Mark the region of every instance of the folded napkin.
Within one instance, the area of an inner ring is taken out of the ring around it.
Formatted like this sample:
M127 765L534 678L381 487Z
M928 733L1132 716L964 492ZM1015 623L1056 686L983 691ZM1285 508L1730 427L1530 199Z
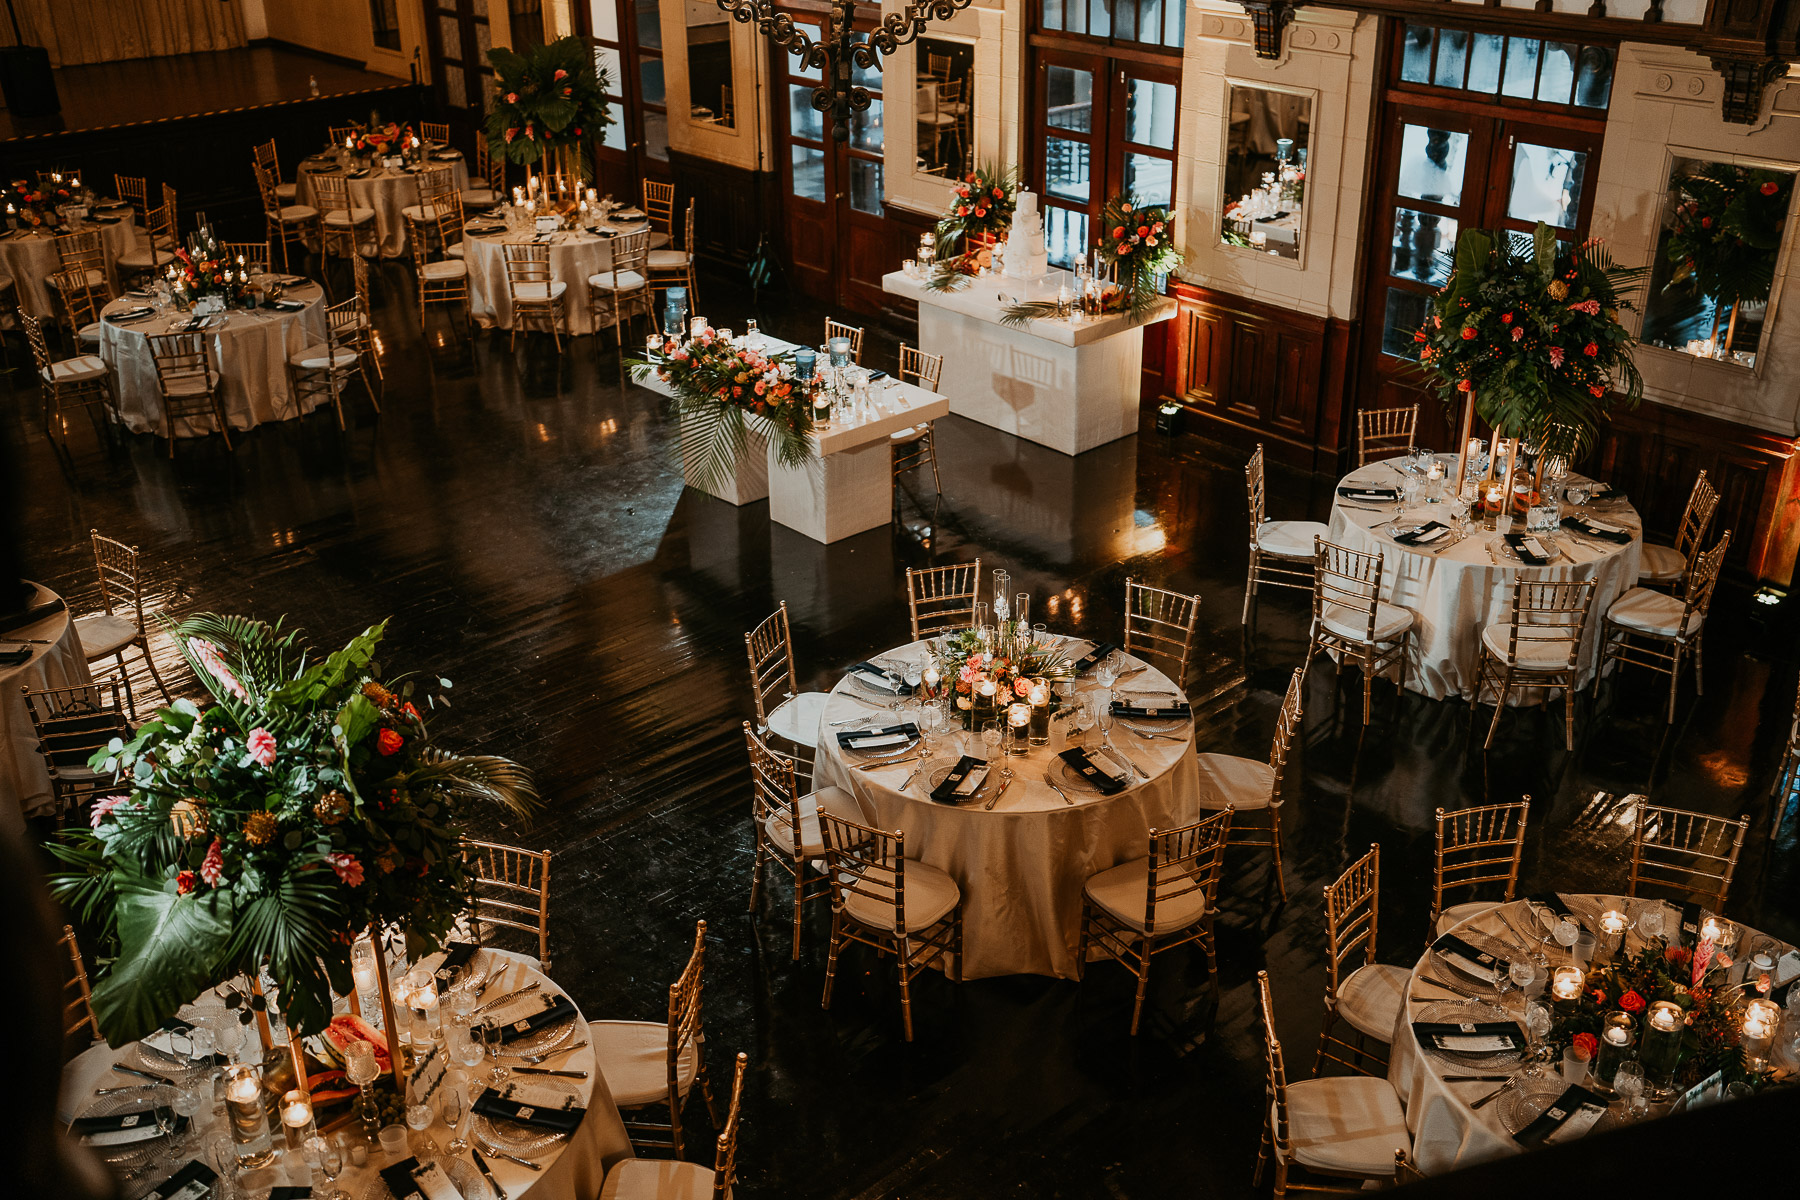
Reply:
M204 1162L194 1160L187 1163L176 1172L143 1196L139 1200L204 1200L212 1194L213 1186L217 1179L217 1173ZM282 1200L281 1193L283 1189L277 1188L270 1193L269 1200ZM309 1188L304 1190L304 1195L311 1195Z
M81 1117L71 1123L70 1129L86 1146L115 1146L135 1143L162 1136L158 1126L157 1114L165 1109L151 1108L103 1116ZM177 1116L174 1123L175 1132L186 1130L187 1118Z
M1365 487L1351 486L1339 486L1336 493L1342 498L1382 502L1390 502L1398 499L1400 494L1398 488L1369 486Z
M857 731L841 731L836 735L840 745L843 749L863 751L883 749L906 744L920 736L917 724L908 722L876 729L868 729Z
M1516 1022L1432 1022L1414 1021L1412 1027L1416 1038L1423 1049L1470 1054L1496 1054L1524 1048L1525 1039Z
M33 653L33 647L28 644L5 642L0 642L0 666L17 666L29 661Z
M448 945L442 961L434 972L437 991L442 995L452 986L479 948L476 943L458 942Z
M1184 700L1173 700L1161 702L1147 700L1134 703L1115 699L1110 706L1114 716L1132 718L1152 718L1183 719L1192 718L1191 706Z
M1408 545L1429 545L1434 544L1449 533L1449 528L1434 519L1421 526L1406 532L1395 532L1394 541Z
M164 1023L157 1031L141 1039L140 1043L162 1054L179 1059L189 1058L191 1048L190 1035L192 1028L191 1024L178 1018L172 1018Z
M153 300L155 297L151 292L140 289L131 289L123 292L123 298L146 301Z
M64 601L59 597L40 604L35 604L25 610L0 618L0 633L34 624L64 610Z
M869 662L858 662L848 668L849 672L858 675L863 683L898 696L914 694L915 689L906 685L903 679L895 672L887 670Z
M573 1018L577 1010L565 996L557 995L548 1006L524 1016L495 1021L504 1024L501 1041L509 1043L523 1038L543 1028Z
M439 1163L434 1161L421 1166L415 1156L381 1170L380 1175L392 1196L399 1200L462 1200L462 1195ZM269 1200L275 1200L273 1193Z
M263 306L281 311L290 312L301 311L307 307L306 303L301 301L285 299L270 301Z
M122 217L116 216L94 214L89 216L87 219L90 224L94 224L111 225L120 223Z
M868 375L868 380L873 381L887 377L888 373L883 370L871 370Z
M98 200L90 207L96 211L105 211L122 209L131 207L130 202L122 199Z
M1621 499L1625 497L1625 493L1618 490L1608 483L1600 482L1592 482L1589 487L1591 499Z
M931 793L931 799L943 803L951 803L967 799L975 794L987 777L990 767L985 761L968 755L963 755L942 782Z
M486 1116L571 1134L585 1117L585 1107L562 1107L569 1102L563 1097L514 1084L508 1087L505 1096L487 1088L471 1107L472 1111Z
M1073 665L1073 669L1076 674L1081 674L1086 672L1107 656L1119 649L1117 644L1109 642L1101 642L1087 654L1078 659Z
M1572 516L1562 518L1561 525L1565 528L1595 538L1623 545L1628 544L1633 540L1630 531L1616 525Z
M1112 795L1125 789L1128 780L1120 773L1119 768L1105 757L1090 756L1085 747L1073 747L1062 752L1059 757L1092 786L1105 795Z
M1463 973L1492 984L1509 969L1510 963L1496 955L1478 948L1454 934L1445 934L1432 943L1432 950Z
M1534 536L1529 534L1510 532L1504 535L1504 539L1521 561L1530 566L1544 566L1553 560L1555 554Z
M1551 1145L1573 1140L1587 1133L1607 1110L1607 1101L1585 1088L1571 1085L1533 1121L1515 1134L1515 1140L1524 1145Z
M106 314L106 319L115 323L133 320L151 315L155 312L154 307L147 305L138 305Z

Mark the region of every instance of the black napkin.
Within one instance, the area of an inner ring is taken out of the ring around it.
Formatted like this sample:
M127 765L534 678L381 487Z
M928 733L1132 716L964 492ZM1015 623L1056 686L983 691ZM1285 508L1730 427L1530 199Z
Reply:
M1397 500L1400 494L1398 488L1388 487L1363 487L1341 486L1337 490L1338 495L1345 498L1387 502Z
M0 650L0 666L16 666L21 665L30 660L33 651L31 646L21 644L14 649L8 650Z
M1091 651L1073 664L1073 669L1076 674L1084 673L1110 654L1118 650L1118 645L1110 642L1101 642Z
M402 1161L381 1169L379 1173L392 1196L400 1200L423 1195L413 1178L413 1172L420 1166L416 1157L409 1157Z
M172 1175L143 1196L139 1200L203 1200L211 1195L218 1174L209 1166L197 1159L187 1163ZM290 1189L276 1188L270 1194L269 1200L283 1200L283 1191L298 1191L301 1195L293 1200L312 1195L310 1189Z
M1591 538L1603 540L1622 545L1632 542L1632 534L1628 529L1617 532L1592 528L1575 516L1562 518L1561 526Z
M968 794L959 796L956 791L973 770L989 766L984 760L967 755L963 755L942 782L931 793L931 798L941 803L956 803L970 800L979 792L979 788L971 790Z
M558 995L549 1006L526 1017L517 1019L505 1026L502 1032L502 1041L508 1043L521 1039L540 1029L576 1016L576 1009L565 996Z
M1409 545L1435 545L1442 538L1430 536L1435 530L1447 530L1448 527L1435 520L1431 520L1417 529L1406 533L1395 533L1394 541Z
M874 381L887 377L888 373L883 370L871 370L868 377L870 381Z
M155 1129L157 1124L157 1112L164 1111L158 1107L104 1116L80 1117L71 1123L70 1131L79 1137L140 1128ZM188 1118L175 1115L172 1136L178 1135L185 1131L189 1123Z
M443 961L434 973L437 991L441 994L446 993L479 948L476 943L459 942L448 944Z
M1596 482L1590 484L1590 499L1621 500L1626 498L1627 494L1617 489L1608 483Z
M863 749L857 744L860 740L892 734L900 734L909 739L916 739L919 735L919 730L916 724L909 722L875 729L866 729L855 731L841 731L836 734L840 747L849 750ZM870 748L876 750L890 750L904 743L896 742Z
M289 312L302 311L306 306L305 302L282 299L270 302L265 306L281 311Z
M1607 1102L1596 1094L1581 1086L1570 1086L1533 1121L1515 1134L1515 1140L1524 1145L1539 1145L1561 1139L1556 1136L1567 1128L1565 1136L1577 1137L1587 1132L1607 1110Z
M1414 1021L1412 1027L1416 1038L1421 1046L1428 1051L1444 1051L1473 1054L1502 1053L1508 1050L1523 1050L1525 1039L1516 1022L1469 1022L1463 1023ZM1507 1045L1491 1050L1486 1050L1459 1045L1456 1039L1466 1037L1486 1037L1503 1040Z
M898 696L911 695L916 690L906 685L896 672L889 671L869 662L858 662L850 666L849 671L862 677L862 681Z
M110 225L119 223L122 218L114 216L89 214L88 221L94 224Z
M1510 532L1504 535L1504 539L1521 561L1530 566L1543 566L1549 564L1553 557L1534 554L1525 545L1526 540L1535 536L1527 533Z
M1492 982L1505 973L1510 965L1509 961L1490 952L1482 950L1454 934L1445 934L1432 943L1433 951L1447 959L1453 956L1460 958L1478 969L1473 977L1480 978L1479 970L1494 972Z
M580 1107L560 1108L548 1108L526 1104L505 1098L490 1088L484 1091L471 1107L474 1112L497 1119L504 1119L527 1125L571 1134L584 1119L586 1110Z
M1114 778L1093 763L1084 747L1073 747L1062 752L1059 757L1081 776L1090 785L1105 795L1112 795L1124 790L1128 784L1126 780Z
M1114 716L1132 718L1153 718L1183 719L1192 718L1191 706L1183 700L1161 703L1131 703L1115 699L1111 704L1111 711Z

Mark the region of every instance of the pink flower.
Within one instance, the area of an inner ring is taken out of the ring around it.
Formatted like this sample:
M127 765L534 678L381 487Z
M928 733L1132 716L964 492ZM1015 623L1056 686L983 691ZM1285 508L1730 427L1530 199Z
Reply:
M568 72L562 68L555 71L553 78L553 82L557 82L567 77Z
M334 853L325 857L340 880L349 887L360 887L364 881L364 867L352 854Z
M1551 347L1548 352L1550 361L1553 367L1560 367L1564 359L1564 351L1559 347Z
M519 132L517 126L506 130L504 136L505 142L509 144L513 141Z
M116 809L127 802L128 798L122 794L98 798L93 804L91 812L91 827L96 828Z
M225 664L214 646L208 640L195 638L188 641L189 649L211 675L235 697L241 700L248 694L242 684Z
M1524 337L1524 331L1522 327L1514 326L1511 333L1512 340L1516 342L1520 340Z
M1600 310L1600 304L1596 299L1591 298L1571 305L1571 310L1591 315L1597 315Z
M265 768L272 766L276 757L276 740L265 728L259 727L250 732L247 739L247 750L250 758Z
M1029 697L1033 686L1030 679L1022 676L1015 679L1013 686L1013 690L1018 697Z
M222 843L216 836L208 849L199 870L200 877L210 886L217 886L222 876Z

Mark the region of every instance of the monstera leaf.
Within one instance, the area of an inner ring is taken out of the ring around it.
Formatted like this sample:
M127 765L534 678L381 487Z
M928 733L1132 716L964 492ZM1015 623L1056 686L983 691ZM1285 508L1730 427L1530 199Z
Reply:
M116 917L121 953L92 994L92 1004L100 1029L113 1046L121 1046L154 1032L184 1004L218 981L214 967L223 954L231 933L230 918L219 894L180 897L169 887L144 878L121 881L116 888Z

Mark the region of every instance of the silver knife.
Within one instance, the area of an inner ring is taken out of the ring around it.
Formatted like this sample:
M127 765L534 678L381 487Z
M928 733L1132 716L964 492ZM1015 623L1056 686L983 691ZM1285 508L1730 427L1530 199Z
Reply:
M858 769L865 772L889 767L922 759L924 755L911 755L909 756L881 762L870 763L859 765Z
M500 1200L506 1200L506 1193L492 1173L478 1147L471 1147L471 1154L476 1166Z
M527 1066L508 1068L515 1074L526 1074L577 1079L587 1079L590 1074L586 1071L576 1071Z
M172 1079L164 1075L117 1063L112 1064L112 1071L130 1074L145 1078L166 1086L174 1086Z
M538 981L533 981L522 988L502 996L494 1001L490 1002L475 1009L471 1015L479 1015L493 1009L521 996L537 990L542 984Z

